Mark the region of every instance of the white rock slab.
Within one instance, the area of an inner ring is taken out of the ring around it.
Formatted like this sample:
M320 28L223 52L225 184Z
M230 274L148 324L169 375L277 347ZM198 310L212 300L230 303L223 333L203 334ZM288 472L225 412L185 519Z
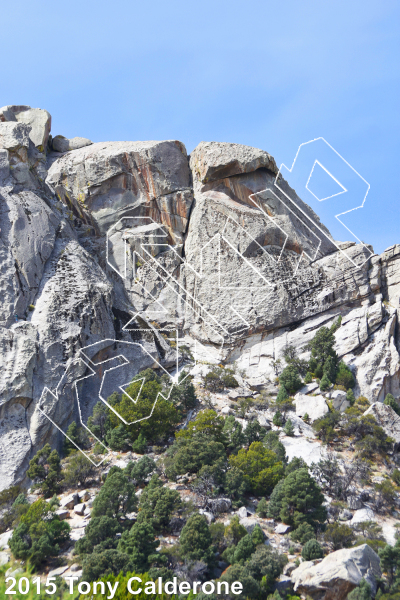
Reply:
M76 541L77 541L82 538L85 534L85 527L80 527L82 528L76 528L71 530L70 536L71 540Z
M317 462L326 456L326 451L320 442L315 441L300 437L290 437L287 436L279 438L284 446L289 460L295 457L303 458L307 465L311 465L312 462Z
M295 395L296 416L302 417L307 414L312 422L322 417L330 411L324 397L319 395L317 396L310 396L299 393Z
M318 389L318 384L315 382L311 382L311 383L304 385L299 391L299 393L304 394L309 394L313 392Z
M86 506L84 503L82 503L74 506L74 512L79 515L82 516L84 513Z
M369 508L363 508L358 510L354 513L353 517L349 523L352 526L356 525L359 523L366 521L376 521L375 514L373 510Z

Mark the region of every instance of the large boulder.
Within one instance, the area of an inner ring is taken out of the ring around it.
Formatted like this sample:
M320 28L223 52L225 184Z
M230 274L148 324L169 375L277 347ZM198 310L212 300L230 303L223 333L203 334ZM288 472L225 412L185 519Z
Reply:
M0 109L0 121L18 122L27 125L30 129L29 136L35 146L40 152L45 152L51 128L51 115L46 110L23 105L11 105L1 108Z
M350 403L347 399L346 396L346 392L345 392L341 390L335 390L330 394L330 398L332 403L333 408L338 411L343 412L349 407L350 407Z
M4 121L0 121L0 185L19 184L19 191L26 189L35 189L42 186L38 183L46 178L46 156L34 146L31 140L31 131L32 127L22 122L12 121L8 122ZM8 179L11 174L13 179Z
M255 148L239 144L215 142L201 142L192 153L190 157L190 167L195 178L204 183L240 174L253 172L261 168L265 168L276 174L278 171L274 158L265 151Z
M248 533L251 533L258 523L257 519L253 517L245 517L239 519L240 524L245 528Z
M304 417L307 413L311 422L312 422L322 417L329 412L329 408L324 397L321 395L313 396L305 395L301 393L297 393L294 398L295 402L296 410L296 415L300 417Z
M315 600L346 600L347 596L359 583L363 577L370 585L374 596L376 592L377 579L381 577L380 560L378 556L369 545L365 544L354 548L339 550L328 555L320 562L316 564L312 561L303 562L297 569L292 572L291 578L296 592Z
M8 150L14 152L18 151L21 147L27 149L29 146L29 129L26 125L13 122L2 122L0 125L0 147Z
M48 173L47 182L53 188L60 199L74 211L77 216L95 227L98 233L103 234L122 217L148 216L165 225L170 235L170 241L177 243L181 242L187 227L189 214L193 199L191 190L187 155L184 145L177 141L150 142L116 142L96 143L68 152L53 162Z
M91 140L81 137L76 137L69 139L61 135L57 135L52 140L52 147L54 151L62 153L88 146L92 144Z
M211 499L209 500L207 505L210 510L213 514L218 513L223 513L228 512L231 508L232 503L230 499L228 498L218 498L216 499Z

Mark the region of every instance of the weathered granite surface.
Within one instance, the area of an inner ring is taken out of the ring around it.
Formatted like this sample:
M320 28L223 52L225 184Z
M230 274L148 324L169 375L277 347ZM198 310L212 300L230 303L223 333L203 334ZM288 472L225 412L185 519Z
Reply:
M20 105L0 108L0 485L4 487L22 480L30 457L45 443L61 444L62 436L38 409L40 402L62 429L77 417L77 403L72 384L88 370L81 353L86 351L94 372L124 349L129 365L127 377L148 366L173 366L173 350L159 333L148 328L153 321L166 328L178 328L181 335L191 340L193 352L200 341L202 360L207 360L207 349L215 360L236 361L253 387L269 386L276 376L274 364L287 343L295 345L307 359L307 344L321 325L330 325L341 315L343 323L336 333L336 352L352 369L358 382L354 393L365 395L372 402L381 402L388 391L400 397L400 375L398 314L400 289L400 245L392 246L380 256L374 255L358 269L337 248L316 215L282 179L279 185L295 198L296 206L289 206L274 184L277 170L274 160L267 152L237 144L201 143L188 159L184 145L179 141L119 142L90 143L86 138L50 138L51 116L45 111ZM89 378L82 386L88 401L84 411L88 414L98 391ZM363 245L345 244L348 254L356 258L366 253ZM126 326L138 312L140 319L132 327ZM107 379L110 389L118 383ZM325 231L321 237L315 224Z

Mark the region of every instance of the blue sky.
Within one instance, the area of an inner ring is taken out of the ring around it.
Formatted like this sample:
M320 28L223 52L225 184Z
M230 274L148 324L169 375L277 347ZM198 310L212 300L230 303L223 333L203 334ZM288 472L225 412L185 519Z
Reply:
M354 232L380 252L400 240L399 155L399 111L400 5L397 0L342 0L220 1L185 2L181 0L159 2L70 0L66 3L21 0L2 4L1 67L1 104L27 104L49 110L53 118L52 135L84 136L96 141L115 140L180 139L190 152L200 141L230 141L260 147L273 154L278 163L291 164L300 143L322 136L372 185L363 210L358 212Z

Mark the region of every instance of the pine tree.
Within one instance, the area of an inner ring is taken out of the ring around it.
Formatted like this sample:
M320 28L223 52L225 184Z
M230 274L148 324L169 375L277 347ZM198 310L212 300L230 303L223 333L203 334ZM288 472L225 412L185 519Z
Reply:
M159 541L155 537L155 533L150 521L141 521L134 524L129 532L124 532L117 547L120 552L131 556L138 572L143 573L147 571L151 562L157 560L156 550L159 545Z
M64 452L66 456L72 451L76 451L77 447L73 444L78 444L78 429L77 425L75 421L74 421L68 426L66 434L68 438L66 437L64 441Z
M140 433L138 437L132 444L132 451L139 454L143 454L146 450L147 446L147 442L143 432L140 432Z
M302 523L307 522L314 527L317 522L323 522L326 517L326 510L324 506L324 497L320 488L315 481L309 474L307 469L300 469L289 474L283 481L279 482L271 495L268 511L269 515L275 518L279 516L282 521L296 528Z
M27 471L27 476L32 479L35 485L40 488L46 497L50 497L57 492L61 478L61 471L60 458L56 450L51 451L51 445L47 444L33 457L29 464L29 468Z
M100 517L104 515L115 518L119 521L125 519L125 514L133 511L137 506L137 498L135 494L135 487L122 472L118 471L108 475L104 484L101 488L93 503L92 517Z
M390 406L399 416L400 414L400 407L399 405L392 394L388 393L385 398L384 400L384 404Z
M320 382L320 386L321 391L325 391L328 390L331 385L331 381L330 381L325 373L322 378Z
M268 508L268 504L265 497L262 497L259 503L258 503L256 511L257 513L261 518L265 518L267 515Z
M285 434L286 435L292 437L294 436L294 427L292 422L289 418L286 422L284 427L283 430Z
M78 427L74 420L69 426L67 430L66 434L68 438L66 436L64 443L64 451L65 455L69 455L72 452L76 451L77 448L82 449L86 449L90 446L89 437L85 428L81 427Z
M237 545L233 553L232 564L237 563L243 563L250 558L250 556L256 551L256 546L250 534L248 534L242 538Z
M282 502L284 495L283 485L285 484L283 479L277 483L272 492L268 505L268 517L276 519L279 519L280 515L280 511L282 506Z
M280 441L278 432L274 431L269 431L265 436L263 443L265 447L273 451L277 456L280 461L285 465L287 461L286 453L284 445Z
M208 525L204 516L199 514L193 514L188 520L182 530L180 538L180 546L182 554L187 561L202 561L211 566L214 560L214 552L212 546L212 540Z
M284 385L280 385L276 401L277 403L281 403L287 400L289 397L288 393L285 386Z
M298 542L302 544L306 544L310 540L315 539L315 533L313 527L308 523L302 523L295 531L291 533L291 539ZM308 560L313 560L311 559L305 559Z
M398 540L394 546L386 544L384 548L379 549L378 553L380 560L381 569L386 573L388 581L390 587L394 584L399 575L400 571L400 540Z
M358 586L347 596L347 600L371 600L372 596L371 591L371 587L365 579L361 579Z
M107 437L107 441L111 449L115 451L122 451L126 450L129 446L128 441L128 434L123 424L121 424L110 431Z
M136 462L130 461L124 471L127 477L131 480L137 485L143 484L148 476L156 469L156 464L153 459L146 455Z
M264 543L264 539L265 537L263 532L259 524L256 524L252 532L251 531L251 536L253 543L257 546Z
M147 485L140 498L138 521L150 521L156 533L159 533L167 528L172 515L176 511L181 507L180 494L176 491L163 486L162 482L157 475L153 475L148 485Z
M93 409L92 416L89 417L87 425L90 430L95 436L101 440L104 438L106 431L106 424L108 417L108 409L105 404L101 400L95 404Z
M335 360L337 356L333 348L335 341L334 330L328 328L323 326L317 332L309 344L313 361L313 367L315 363L323 367L329 356L332 356Z
M309 371L308 370L304 378L304 383L307 384L312 383L312 373Z
M256 418L248 423L246 428L244 432L244 438L246 442L249 446L254 442L258 442L263 440L265 436L265 431Z
M223 433L226 440L225 445L229 453L233 453L236 454L241 447L245 444L245 437L243 433L243 428L241 424L237 421L233 415L226 417L223 429Z
M309 561L321 558L323 558L323 552L322 548L316 539L309 539L305 544L302 551L302 556L305 561Z
M323 368L323 373L326 375L330 382L331 382L335 381L336 375L336 371L337 367L335 357L331 356L329 356L325 362Z
M293 393L302 387L302 382L299 375L298 370L294 364L288 364L285 368L280 375L279 378L280 385L285 387L287 391Z
M355 383L355 380L351 370L343 361L340 361L337 368L336 380L336 384L344 386L347 389L354 387Z
M293 457L286 467L285 472L285 477L287 477L291 472L296 471L300 469L308 469L308 465L305 462L301 457Z

